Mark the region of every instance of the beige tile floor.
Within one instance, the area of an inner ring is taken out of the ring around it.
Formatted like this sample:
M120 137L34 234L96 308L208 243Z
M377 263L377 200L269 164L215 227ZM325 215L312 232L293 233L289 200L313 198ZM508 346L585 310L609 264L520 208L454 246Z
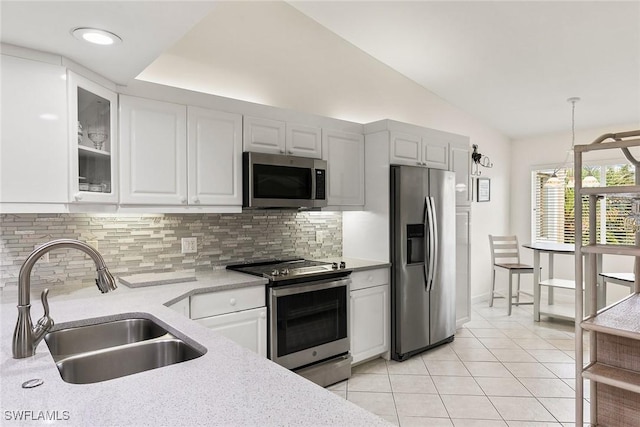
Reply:
M473 305L472 320L457 331L454 341L416 356L404 362L386 361L380 358L356 366L350 379L329 387L333 392L401 427L424 426L508 426L512 427L533 426L575 426L575 397L574 328L573 323L544 318L542 322L532 322L531 306L514 307L512 316L506 316L506 306L498 301L492 309L485 303ZM585 422L588 421L589 405L585 399Z

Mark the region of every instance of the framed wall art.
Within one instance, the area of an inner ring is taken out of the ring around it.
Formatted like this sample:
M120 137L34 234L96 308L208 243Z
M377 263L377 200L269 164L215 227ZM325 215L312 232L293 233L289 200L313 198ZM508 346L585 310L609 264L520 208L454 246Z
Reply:
M477 202L486 202L490 201L490 195L491 183L489 178L477 178L476 180L477 190L476 195L477 193Z

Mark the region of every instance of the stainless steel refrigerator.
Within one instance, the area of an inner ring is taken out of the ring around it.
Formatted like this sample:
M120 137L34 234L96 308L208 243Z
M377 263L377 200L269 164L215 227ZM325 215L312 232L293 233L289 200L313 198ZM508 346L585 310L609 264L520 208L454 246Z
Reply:
M452 341L455 333L456 244L455 227L455 184L453 172L409 166L391 166L391 256L392 268L391 283L392 323L392 359L402 361L433 346Z

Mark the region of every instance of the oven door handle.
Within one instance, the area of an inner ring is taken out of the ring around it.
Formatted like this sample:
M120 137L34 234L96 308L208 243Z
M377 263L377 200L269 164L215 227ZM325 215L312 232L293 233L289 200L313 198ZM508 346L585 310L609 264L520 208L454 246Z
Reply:
M311 292L319 290L345 286L345 287L350 284L351 280L347 278L348 279L331 279L319 282L309 282L306 284L298 284L276 288L271 288L271 292L273 296L278 297L296 294Z

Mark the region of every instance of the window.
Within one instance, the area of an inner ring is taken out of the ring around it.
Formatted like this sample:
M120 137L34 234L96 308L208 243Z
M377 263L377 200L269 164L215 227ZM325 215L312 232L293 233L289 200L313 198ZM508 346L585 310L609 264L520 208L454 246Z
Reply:
M555 171L557 177L560 181L559 185L544 185L555 172L551 169L534 170L533 174L534 202L532 218L534 241L541 242L574 243L575 239L574 202L574 174L572 168L565 168ZM634 235L633 230L626 228L624 223L625 219L631 212L631 200L622 198L606 197L597 202L596 210L597 242L611 244L634 244ZM634 166L626 164L584 166L582 174L584 186L586 180L590 180L594 185L605 186L634 185ZM584 196L583 201L583 243L587 243L589 239L588 204L588 197Z

